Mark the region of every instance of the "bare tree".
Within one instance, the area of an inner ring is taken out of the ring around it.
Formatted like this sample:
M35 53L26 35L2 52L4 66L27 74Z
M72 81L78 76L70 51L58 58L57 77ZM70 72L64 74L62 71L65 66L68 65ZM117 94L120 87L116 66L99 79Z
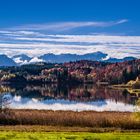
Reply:
M140 97L139 99L136 103L134 115L135 119L138 119L136 120L140 121Z
M4 93L6 94L0 94L0 110L2 110L4 108L9 108L9 107L12 102L12 98L10 94L8 93Z

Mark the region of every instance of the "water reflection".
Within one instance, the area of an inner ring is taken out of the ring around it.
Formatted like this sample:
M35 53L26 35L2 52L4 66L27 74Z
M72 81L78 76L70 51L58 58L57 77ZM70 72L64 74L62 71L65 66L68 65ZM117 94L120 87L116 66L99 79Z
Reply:
M5 94L10 93L10 94L12 98L12 102L10 105L11 108L22 109L36 109L57 110L66 110L81 111L85 110L106 111L131 111L131 113L134 109L134 104L138 97L133 95L133 96L126 91L120 90L111 89L107 87L96 87L92 85L81 85L75 86L63 85L58 85L52 84L54 85L43 85L39 86L27 85L22 87L8 86L1 86L0 89L1 94Z

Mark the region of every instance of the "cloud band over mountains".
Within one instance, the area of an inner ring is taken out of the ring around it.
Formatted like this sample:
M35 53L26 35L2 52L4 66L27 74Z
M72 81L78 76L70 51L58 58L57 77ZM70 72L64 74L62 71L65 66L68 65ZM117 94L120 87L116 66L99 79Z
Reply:
M16 54L20 54L24 53L30 56L39 56L43 54L50 53L59 54L63 53L82 54L95 52L100 51L104 53L107 53L110 57L123 58L129 56L133 56L139 58L140 58L140 36L137 36L113 35L99 33L97 34L84 34L70 35L65 33L69 30L80 28L92 27L99 28L104 28L121 24L128 22L129 21L125 19L121 19L123 20L104 22L63 22L44 24L40 24L26 25L8 28L0 31L0 45L1 53L8 54L6 55L12 56ZM51 34L51 31L55 31L56 33ZM59 32L64 32L63 34L59 34Z

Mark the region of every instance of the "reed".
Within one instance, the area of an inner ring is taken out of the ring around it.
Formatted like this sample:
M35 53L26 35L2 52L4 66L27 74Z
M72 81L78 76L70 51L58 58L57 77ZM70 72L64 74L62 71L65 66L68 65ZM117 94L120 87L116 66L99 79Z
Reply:
M140 121L137 120L132 117L132 113L128 112L103 112L85 111L81 112L65 111L54 111L36 110L3 110L0 114L0 125L38 125L57 126L62 126L79 127L83 127L102 128L112 128L131 129L140 129Z

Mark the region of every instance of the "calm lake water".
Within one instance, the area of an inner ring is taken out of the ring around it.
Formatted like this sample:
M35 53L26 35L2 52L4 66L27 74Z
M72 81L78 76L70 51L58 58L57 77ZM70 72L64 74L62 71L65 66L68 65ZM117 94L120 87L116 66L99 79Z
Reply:
M52 84L54 85L47 85L35 86L27 85L22 87L16 86L0 86L0 106L5 107L9 107L15 109L35 109L56 110L62 110L83 111L87 110L102 111L126 111L133 112L135 107L134 105L136 101L139 98L135 95L131 95L128 91L124 90L119 90L111 89L107 87L98 87L91 85L86 85L70 86L66 85L64 86L56 85Z

